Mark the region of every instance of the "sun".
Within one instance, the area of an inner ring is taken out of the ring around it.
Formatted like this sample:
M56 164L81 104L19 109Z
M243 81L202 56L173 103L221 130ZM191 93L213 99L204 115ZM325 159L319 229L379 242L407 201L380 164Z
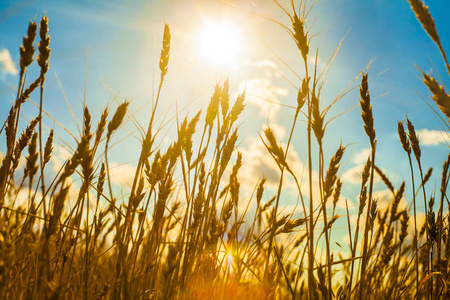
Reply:
M200 57L205 60L206 63L210 63L222 66L232 66L238 64L238 60L242 50L242 41L240 32L231 22L213 22L206 22L202 29L197 36L197 44Z

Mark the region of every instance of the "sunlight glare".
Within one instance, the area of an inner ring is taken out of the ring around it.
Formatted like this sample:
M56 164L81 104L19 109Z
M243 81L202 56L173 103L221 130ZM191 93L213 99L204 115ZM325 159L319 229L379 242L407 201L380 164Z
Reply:
M229 66L236 65L242 48L242 41L239 30L230 23L228 22L207 22L202 29L202 30L198 35L198 46L199 54L208 62L218 65L224 65Z
M228 268L231 268L233 264L233 255L230 249L227 253L226 257L227 259L227 264Z

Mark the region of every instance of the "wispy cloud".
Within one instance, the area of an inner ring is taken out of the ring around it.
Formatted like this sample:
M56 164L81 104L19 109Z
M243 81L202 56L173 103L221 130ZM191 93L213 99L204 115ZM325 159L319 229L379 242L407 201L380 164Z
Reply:
M110 165L110 179L113 184L116 184L122 188L129 187L131 188L133 182L132 181L134 177L136 169L136 167L129 164L123 163L125 164L119 164L112 162Z
M1 50L0 51L0 69L1 73L16 75L18 72L17 68L11 58L11 57L10 53L8 49L3 49Z
M371 154L371 148L367 148L363 149L359 152L354 155L353 160L356 164L365 164L368 158Z
M243 182L252 182L248 189L253 189L259 178L266 177L266 187L273 192L277 190L281 173L279 168L274 159L269 155L268 151L260 139L255 137L247 138L246 145L239 150L243 153L244 165L240 172L241 177ZM309 186L307 174L307 167L300 158L294 146L290 144L287 160L289 166L296 176L301 189L302 194L307 200L309 193ZM297 186L291 175L285 172L283 183L283 194L287 199L291 199L289 203L283 201L283 205L287 205L292 204L292 199L298 200L299 192ZM316 206L320 203L318 192L319 190L319 185L317 180L318 176L317 172L313 170L313 192ZM281 142L281 145L285 150L286 144Z
M241 175L246 178L251 179L256 183L259 178L266 177L268 186L274 189L279 180L280 172L278 167L274 160L269 156L267 149L265 149L264 145L260 139L254 137L247 140L248 144L243 148L240 149L243 155L245 163L245 168L241 171Z
M428 146L434 146L450 142L450 136L448 132L444 131L434 130L422 129L417 131L421 144L421 145Z
M274 62L268 59L263 59L265 60L257 61L255 64L255 66L262 70L264 73L265 77L280 77L280 74L282 74L282 72L278 65Z
M246 90L246 103L255 106L259 109L259 115L262 117L271 117L276 118L280 107L280 97L284 97L289 95L289 90L274 84L273 79L279 77L282 72L276 63L268 59L265 59L254 62L253 65L257 68L260 75L241 82L238 90Z
M256 106L259 110L259 116L266 117L270 114L274 117L276 116L280 108L280 103L279 96L288 96L289 92L286 88L279 87L273 84L270 78L253 78L241 83L239 90L246 90L246 101L250 104Z
M356 166L345 171L341 177L343 182L351 184L361 184L361 176L364 168L364 164L361 164ZM375 172L374 181L375 183L380 182L381 182L381 180L379 176Z
M353 155L353 162L357 165L348 169L343 173L341 177L343 182L351 184L361 184L361 176L365 165L367 161L371 154L371 148L364 148L358 152ZM375 174L374 181L375 183L381 182L381 179L376 172ZM396 176L391 174L387 174L389 179ZM384 169L383 171L385 174L386 172Z
M343 181L346 183L355 184L360 184L361 182L361 176L364 166L362 164L355 167L351 168L344 172L342 176L341 176Z

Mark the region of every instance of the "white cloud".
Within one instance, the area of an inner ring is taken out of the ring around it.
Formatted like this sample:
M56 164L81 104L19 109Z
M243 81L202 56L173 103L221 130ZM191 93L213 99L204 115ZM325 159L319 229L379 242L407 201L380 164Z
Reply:
M266 181L269 186L274 187L278 183L280 174L279 168L267 150L262 142L259 138L252 137L247 139L248 143L246 147L241 149L243 155L244 167L240 173L245 177L249 179L253 179L256 184L257 179L262 177L266 177Z
M112 162L114 163L110 163L110 168L109 170L111 183L116 184L122 188L123 190L127 187L131 188L133 181L135 175L136 167L129 164L119 164Z
M11 58L11 56L7 48L2 50L0 50L0 71L3 73L15 75L19 72L18 71L14 63Z
M279 87L273 84L269 78L252 78L240 84L239 90L246 90L246 102L251 104L255 106L259 109L259 115L263 117L267 117L269 113L275 116L279 110L279 105L280 103L279 96L287 96L290 92L285 88Z
M267 77L271 77L275 76L276 77L280 77L281 72L282 73L278 65L274 62L270 60L266 59L263 60L259 61L258 60L255 64L256 66L264 71L264 75Z
M259 137L251 137L247 139L245 147L239 148L243 155L243 159L244 165L240 172L241 181L250 183L249 189L253 190L259 178L266 177L266 187L273 192L277 191L280 178L280 170L273 158L272 158ZM301 189L302 194L306 202L309 195L309 188L307 166L301 160L294 146L290 145L287 158L287 162L290 168L296 176ZM292 200L296 201L299 193L296 183L289 173L285 172L283 183L283 195ZM320 204L319 196L318 173L313 170L312 179L313 180L312 187L314 200L316 205ZM287 144L281 143L284 150ZM287 202L282 205L289 205ZM291 205L294 202L290 201Z
M389 208L392 204L394 199L394 195L392 193L389 189L385 189L385 190L374 191L373 194L373 199L377 201L377 207L379 211L383 211ZM399 211L402 209L406 208L406 203L403 199L399 205L398 210Z
M342 181L346 183L356 184L360 184L361 182L361 176L364 166L362 164L355 167L349 169L343 173L342 177Z
M308 61L310 65L311 68L314 69L316 62L316 56L311 55L309 56L308 57ZM320 71L325 68L326 64L322 62L321 58L319 57L317 57L317 66Z
M68 149L63 146L58 146L53 148L51 160L52 164L52 169L54 173L58 173L61 169L66 161L72 157L72 155Z
M366 163L368 158L371 154L371 148L365 148L358 153L354 155L353 161L357 164L364 164Z
M444 131L434 130L422 129L417 131L417 133L419 137L421 145L428 146L432 146L439 145L443 143L449 143L450 141L450 135L448 132Z
M278 69L278 67L276 63L270 60L266 59L263 60L259 61L258 61L254 64L258 67L269 67L273 69Z
M343 182L345 183L356 184L361 184L361 175L363 171L364 167L364 164L361 164L349 169L345 172L343 174L341 177ZM375 171L374 182L374 183L381 182L381 180L377 173Z
M298 205L293 204L289 205L284 205L279 207L279 211L278 211L280 215L291 215L292 213L294 219L300 217L304 218L305 216L303 208L300 202ZM309 216L308 214L309 210L306 215Z
M26 209L29 207L30 198L29 197L29 192L28 188L23 188L16 192L18 193L12 195L12 198L8 197L6 197L5 202L5 206L11 208L16 209L20 207ZM41 199L42 197L40 190L36 190L36 199Z

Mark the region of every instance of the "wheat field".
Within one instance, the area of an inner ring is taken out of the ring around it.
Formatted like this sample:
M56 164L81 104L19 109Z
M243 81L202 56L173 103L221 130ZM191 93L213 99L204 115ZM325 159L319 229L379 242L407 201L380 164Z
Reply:
M267 186L266 178L255 179L253 193L248 197L242 196L240 173L247 158L239 150L239 118L246 106L245 91L232 99L228 78L215 85L208 105L203 111L189 112L191 117L177 116L177 137L167 148L158 142L162 124L157 114L169 69L172 38L169 23L164 25L160 55L157 94L145 128L140 128L140 150L129 195L112 185L111 165L108 158L114 139L126 120L134 120L129 108L134 104L126 100L113 107L106 108L100 116L91 116L88 102L84 107L81 135L76 138L77 144L55 175L46 168L53 158L55 131L44 128L41 121L49 117L43 109L44 85L51 63L50 21L44 14L39 22L30 21L20 52L20 78L15 99L1 130L2 141L6 144L0 168L0 299L449 299L450 253L448 199L446 193L449 180L450 153L440 169L440 185L434 191L426 185L433 170L423 168L420 142L413 124L408 118L398 121L398 141L405 153L400 159L408 161L411 172L399 186L395 186L376 164L377 140L367 69L358 76L359 107L370 152L361 174L356 221L350 218L347 200L341 197L341 189L346 183L339 175L347 145L339 145L329 158L325 154L326 114L338 99L325 107L321 100L321 84L317 68L311 69L308 63L315 55L309 44L310 36L303 6L290 1L287 9L275 0L290 20L290 27L284 27L296 46L305 72L293 103L295 109L287 143L281 143L270 124L260 132L260 139L266 150L266 159L274 161L280 171L275 194ZM450 115L450 97L442 80L419 69L422 79L448 127ZM298 133L297 121L302 117L306 120L307 152L307 170L301 175L288 160L292 140ZM419 0L407 0L422 27L438 48L450 76L450 66L428 7ZM295 182L298 194L300 215L283 208L281 193L287 176ZM379 176L390 192L390 202L386 209L378 209L374 189L374 176ZM27 121L20 109L32 96L39 100L39 114ZM332 227L338 222L344 225L349 238L342 251L333 251L334 237L343 230ZM400 205L407 185L414 191L407 207ZM27 74L28 67L36 63L41 73L34 81ZM347 214L337 213L338 202L347 208ZM79 189L74 191L72 184L76 179L81 183Z

